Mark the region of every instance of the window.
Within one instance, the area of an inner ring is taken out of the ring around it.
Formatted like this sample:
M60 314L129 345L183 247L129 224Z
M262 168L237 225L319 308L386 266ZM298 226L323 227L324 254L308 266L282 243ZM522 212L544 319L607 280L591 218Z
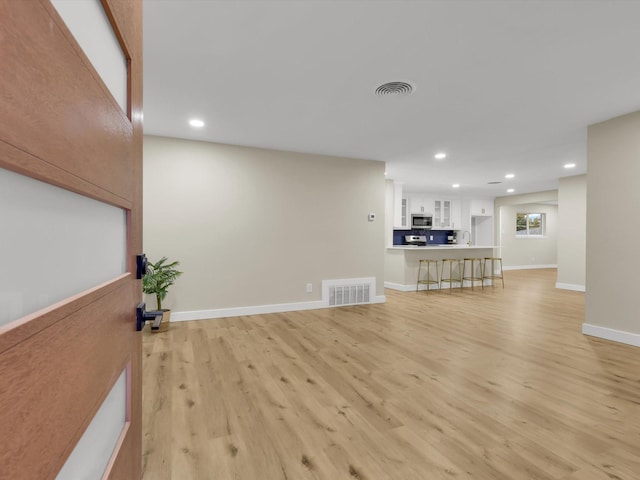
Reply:
M523 237L540 237L545 235L545 213L517 213L516 218L516 236Z

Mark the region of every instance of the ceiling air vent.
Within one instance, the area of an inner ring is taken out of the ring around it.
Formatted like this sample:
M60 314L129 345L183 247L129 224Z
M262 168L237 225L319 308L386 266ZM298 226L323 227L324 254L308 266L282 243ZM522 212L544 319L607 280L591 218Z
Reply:
M406 82L388 82L376 88L375 93L377 96L400 95L404 96L409 95L413 92L413 86Z
M492 181L487 183L490 185L500 184L503 182L499 181Z

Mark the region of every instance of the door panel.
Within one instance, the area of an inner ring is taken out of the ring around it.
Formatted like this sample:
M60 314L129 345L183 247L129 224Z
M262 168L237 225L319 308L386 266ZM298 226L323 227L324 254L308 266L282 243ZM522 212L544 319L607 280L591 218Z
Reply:
M108 17L99 0L51 0L53 5L64 21L88 58L124 112L128 112L127 89L127 61L121 46Z
M97 185L77 176L61 167L52 164L4 142L1 137L4 132L0 131L0 166L18 173L24 174L71 191L124 208L132 209L133 205L131 201L123 198ZM3 121L3 112L0 111L0 125ZM0 52L2 45L0 43Z
M5 271L12 272L11 276L0 276L0 327L11 321L103 283L126 272L126 210L100 202L4 169L0 169L0 215L3 233L0 237L0 264ZM20 249L29 253L24 255L14 255ZM61 276L60 271L66 271L69 275Z
M13 432L10 438L2 438L2 469L1 478L45 479L58 472L123 370L131 360L132 342L139 342L139 335L130 335L133 324L130 306L136 302L126 284L121 287L5 351L0 357L0 369L3 387L0 393L0 422L3 432ZM19 472L18 475L4 477L8 466L8 472Z
M130 162L132 145L132 125L69 32L55 9L47 2L3 0L0 4L4 41L0 45L4 73L0 76L0 91L11 94L3 104L3 113L0 117L0 129L3 141L38 158L42 159L127 200L131 200Z
M135 254L141 251L142 66L141 47L141 0L101 0L127 58L128 72L128 112L123 112L52 5L46 0L19 1L0 0L0 55L4 71L0 78L0 168L8 169L124 209L126 213L126 272L122 273L122 260L107 281L0 327L0 479L55 479L123 371L127 368L127 420L108 468L108 479L133 480L141 476L141 394L140 375L141 361L140 334L135 331L135 307L141 297L141 282L135 278ZM10 254L18 256L29 254L24 245L12 245ZM58 271L61 277L73 276L72 267ZM48 239L45 232L39 240L46 249ZM12 279L17 273L3 270L2 275Z
M128 369L123 371L78 443L55 480L99 479L107 469L112 455L118 444L118 440L125 434L128 426L127 375Z

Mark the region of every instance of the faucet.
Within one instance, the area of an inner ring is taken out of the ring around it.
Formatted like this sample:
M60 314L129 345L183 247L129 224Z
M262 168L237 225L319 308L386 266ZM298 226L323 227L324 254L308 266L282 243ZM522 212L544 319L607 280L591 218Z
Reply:
M468 246L471 246L471 243L472 241L470 232L465 230L462 235L462 239L464 242L464 235L467 234L468 234L469 237L468 242Z

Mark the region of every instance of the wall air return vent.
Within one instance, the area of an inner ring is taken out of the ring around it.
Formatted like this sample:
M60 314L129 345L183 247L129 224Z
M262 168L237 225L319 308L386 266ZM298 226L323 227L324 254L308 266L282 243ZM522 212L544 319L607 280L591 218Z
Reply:
M375 276L368 278L345 279L339 280L326 280L322 281L322 301L327 306L342 306L364 304L369 304L373 295L375 295Z
M389 82L382 85L376 88L375 93L378 96L384 96L397 95L404 96L409 95L413 92L414 88L412 85L406 82L398 81L394 82Z

